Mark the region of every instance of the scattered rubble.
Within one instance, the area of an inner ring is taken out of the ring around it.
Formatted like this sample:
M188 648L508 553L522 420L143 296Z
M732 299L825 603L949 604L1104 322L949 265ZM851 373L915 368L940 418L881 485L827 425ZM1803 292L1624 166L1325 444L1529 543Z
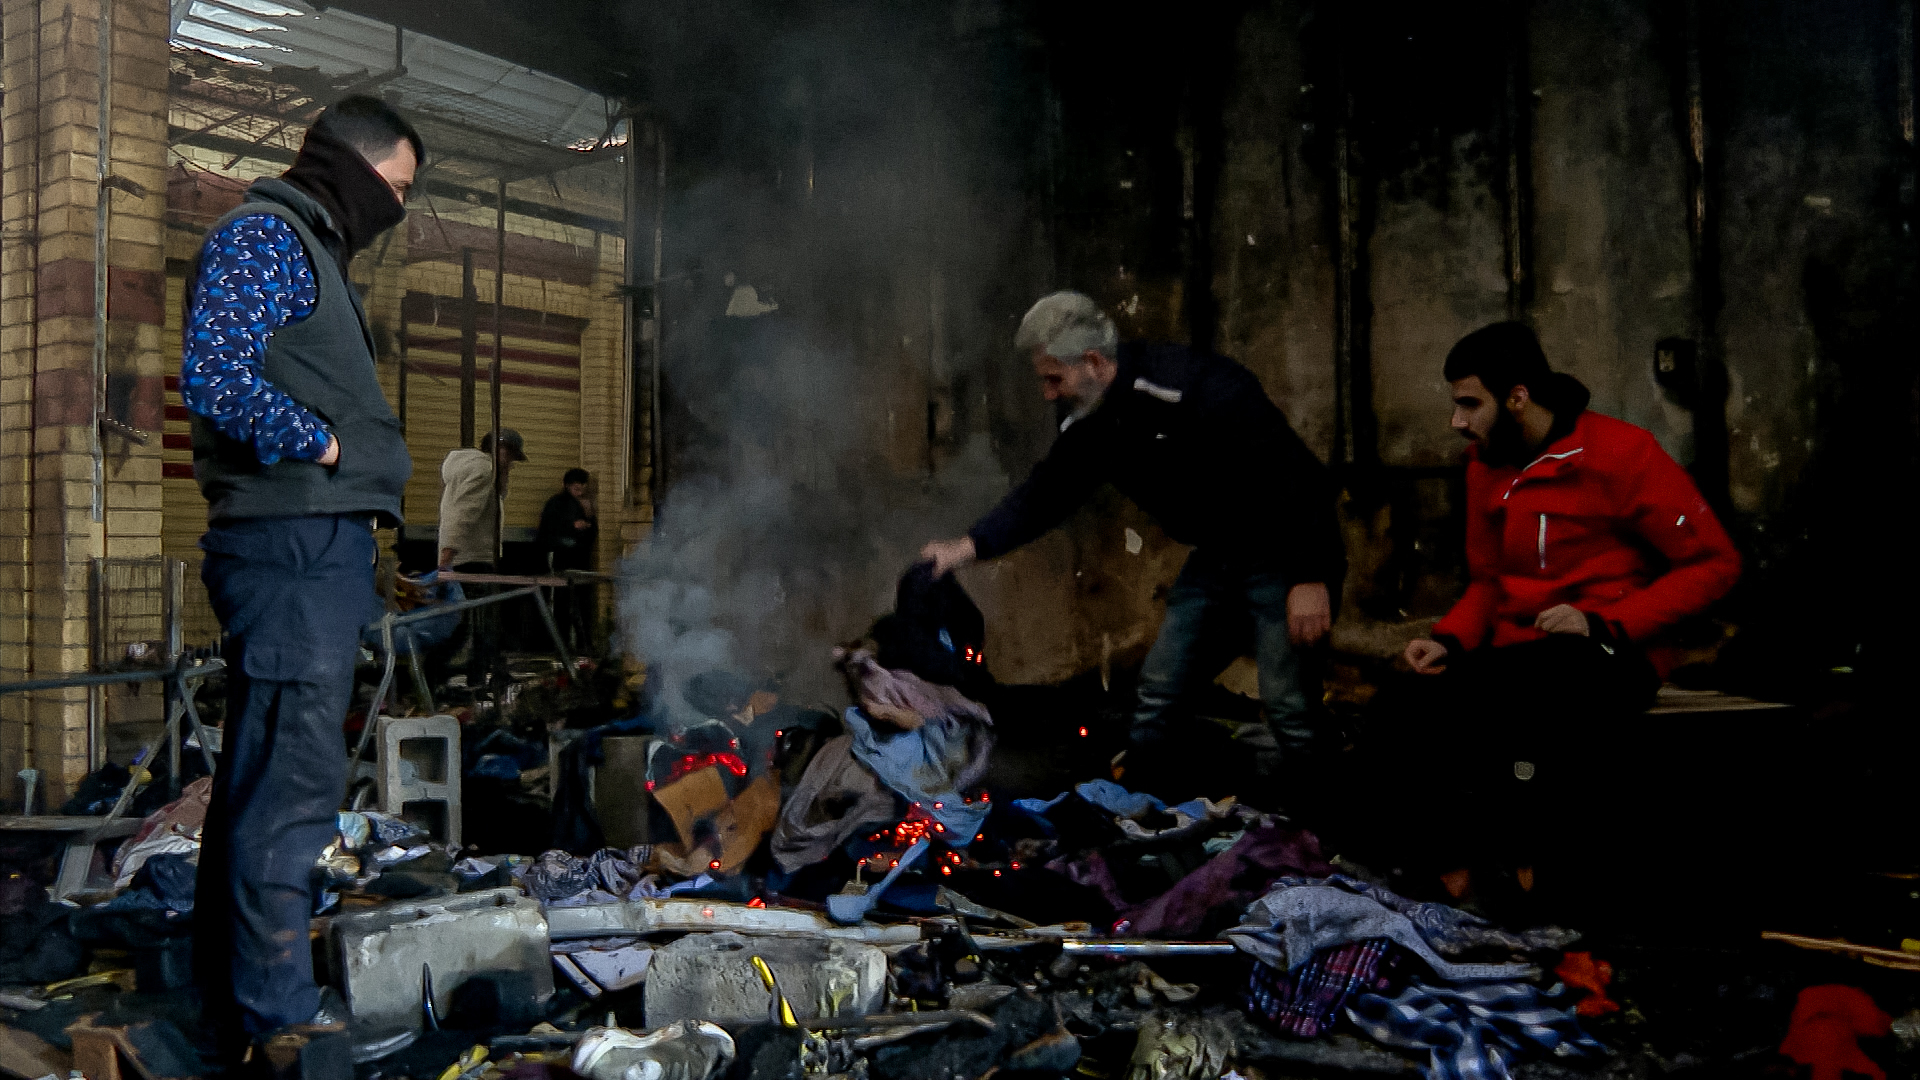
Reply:
M1506 926L1335 856L1310 829L1264 809L1260 790L1218 791L1174 805L1106 777L1083 777L1051 797L1000 798L985 788L1002 719L978 662L934 663L897 623L839 656L855 705L841 713L798 709L740 675L709 671L686 688L705 718L673 723L642 673L531 667L507 692L407 726L375 717L377 730L453 740L444 776L372 738L357 797L316 866L315 935L351 1021L341 1030L280 1035L260 1049L274 1073L314 1079L420 1080L970 1080L1071 1075L1096 1080L1264 1080L1307 1075L1550 1076L1681 1071L1700 1058L1645 1050L1633 967L1562 927ZM203 777L151 812L72 902L56 901L24 874L0 877L0 1045L0 1068L37 1077L79 1066L88 1078L202 1076L210 1069L189 996L194 874L210 783ZM1894 1032L1913 1053L1914 1012L1892 1022L1856 989L1803 999L1781 1052L1794 1060L1867 1071L1856 1038ZM1811 938L1791 943L1895 965L1908 953ZM466 811L465 822L446 822L395 791ZM887 651L922 658L924 671L882 667Z

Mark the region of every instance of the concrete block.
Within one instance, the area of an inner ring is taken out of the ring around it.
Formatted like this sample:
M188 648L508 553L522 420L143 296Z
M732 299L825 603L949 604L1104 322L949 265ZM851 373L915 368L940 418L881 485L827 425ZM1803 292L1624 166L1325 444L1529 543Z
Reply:
M381 812L403 818L424 830L435 840L451 845L460 843L461 801L460 774L460 733L457 719L449 715L415 718L379 717L376 730L380 766L377 775L377 793Z
M375 1029L418 1029L422 1024L421 975L424 966L432 969L436 1010L447 1017L457 992L470 981L485 980L498 989L502 1022L533 1019L554 990L546 922L539 904L511 887L397 904L375 910L336 916L331 924L332 946L340 985L355 1019Z
M648 1027L657 1028L682 1020L701 1019L723 1024L767 1021L772 998L750 961L756 955L766 962L796 1016L803 1019L839 1016L862 1016L880 1009L884 1003L887 969L886 957L881 948L853 941L805 936L751 937L725 932L686 936L656 951L647 971L643 1010Z

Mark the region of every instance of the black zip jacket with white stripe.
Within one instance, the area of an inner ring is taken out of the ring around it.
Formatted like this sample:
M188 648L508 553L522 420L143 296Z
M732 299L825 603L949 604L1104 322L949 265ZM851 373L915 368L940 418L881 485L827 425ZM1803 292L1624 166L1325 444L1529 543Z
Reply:
M1345 572L1345 555L1335 512L1336 492L1329 471L1300 438L1251 372L1229 359L1180 346L1129 342L1119 346L1117 376L1098 407L1083 419L1066 422L1049 453L1025 480L968 531L980 560L995 558L1034 540L1060 524L1104 483L1110 483L1152 516L1171 538L1247 570L1276 571L1291 584L1324 582L1337 594Z

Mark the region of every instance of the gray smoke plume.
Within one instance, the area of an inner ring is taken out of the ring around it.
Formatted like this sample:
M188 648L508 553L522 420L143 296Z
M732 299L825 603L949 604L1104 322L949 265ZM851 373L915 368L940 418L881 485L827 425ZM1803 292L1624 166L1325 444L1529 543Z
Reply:
M1031 448L1007 431L1037 399L1024 361L1012 354L1013 323L1049 283L1050 249L1033 227L1032 157L1041 140L1006 105L1020 90L1025 32L990 2L783 7L776 26L743 16L722 28L720 15L648 29L662 41L659 109L672 120L662 280L665 479L652 538L620 566L619 615L625 649L651 666L669 714L690 715L680 687L714 667L780 684L788 701L844 701L829 653L892 608L895 585L926 540L956 536L1008 488L1001 452L1024 459Z

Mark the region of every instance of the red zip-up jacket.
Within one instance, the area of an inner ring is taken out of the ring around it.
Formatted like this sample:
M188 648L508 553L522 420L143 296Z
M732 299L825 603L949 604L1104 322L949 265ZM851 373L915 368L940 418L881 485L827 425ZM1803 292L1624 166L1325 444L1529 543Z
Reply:
M1662 632L1725 595L1741 574L1741 556L1685 471L1663 450L1648 430L1585 410L1568 435L1553 442L1525 467L1494 467L1481 462L1478 446L1468 450L1466 547L1471 581L1461 600L1432 629L1469 649L1507 646L1545 637L1532 625L1541 611L1565 603L1601 619L1617 634L1644 646L1655 669L1664 677L1678 657L1658 641Z

